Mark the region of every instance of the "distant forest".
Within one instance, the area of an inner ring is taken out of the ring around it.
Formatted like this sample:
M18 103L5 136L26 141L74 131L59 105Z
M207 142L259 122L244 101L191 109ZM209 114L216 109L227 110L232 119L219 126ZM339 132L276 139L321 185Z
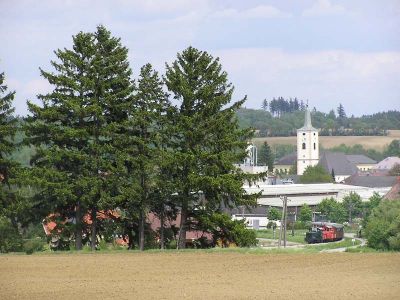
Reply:
M261 105L262 109L251 109L243 108L237 111L240 127L251 127L257 130L257 135L261 137L280 136L295 136L297 129L303 126L304 122L304 112L306 105L303 101L296 98L292 99L285 99L281 97L274 98L270 101L264 100ZM341 104L335 110L333 109L328 113L319 112L315 107L311 109L313 126L320 129L320 135L325 136L340 136L347 135L349 136L386 135L388 129L400 129L400 111L395 111L380 112L375 114L358 117L346 114L344 106Z

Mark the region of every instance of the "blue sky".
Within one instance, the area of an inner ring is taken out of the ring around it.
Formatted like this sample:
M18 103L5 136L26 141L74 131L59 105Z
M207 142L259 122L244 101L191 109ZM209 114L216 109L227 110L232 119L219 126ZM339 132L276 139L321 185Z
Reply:
M236 89L234 95L236 100L248 95L247 108L260 108L262 100L280 96L308 99L311 106L327 112L342 102L348 114L359 115L400 108L400 0L367 1L363 0L315 0L271 1L151 0L147 1L131 0L97 1L79 0L24 0L12 1L0 0L0 72L5 72L8 86L17 92L15 106L18 114L26 115L26 99L35 100L37 94L45 92L52 88L39 76L39 67L50 70L50 60L55 59L54 49L71 47L71 37L81 31L94 31L97 24L103 24L128 47L131 66L136 76L143 63L151 62L160 73L164 72L165 62L174 61L176 53L191 45L208 52L219 58Z

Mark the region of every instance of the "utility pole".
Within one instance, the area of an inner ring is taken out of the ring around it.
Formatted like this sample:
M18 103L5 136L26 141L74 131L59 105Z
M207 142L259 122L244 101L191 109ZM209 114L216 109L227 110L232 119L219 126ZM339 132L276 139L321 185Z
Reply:
M283 246L286 247L286 232L287 214L287 200L288 202L287 196L281 196L280 199L282 200L283 204L282 216L281 221L281 227L279 240L278 245L278 247L281 247L282 243L282 237L283 239Z
M281 195L280 199L283 201L281 217L280 229L279 236L278 247L280 248L282 243L283 231L284 214L284 199Z
M287 198L288 197L284 196L284 232L283 230L284 238L284 248L286 248L286 244L287 238L286 239L287 225Z

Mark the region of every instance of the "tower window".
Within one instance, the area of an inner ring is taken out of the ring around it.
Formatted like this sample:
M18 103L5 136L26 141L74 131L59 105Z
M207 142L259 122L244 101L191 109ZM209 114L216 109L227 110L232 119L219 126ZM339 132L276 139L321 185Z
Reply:
M303 150L306 149L306 144L304 143L302 143L302 148Z
M314 143L314 150L316 150L316 143Z
M304 136L307 134L303 133L303 137Z
M317 133L312 134L315 136L316 134Z

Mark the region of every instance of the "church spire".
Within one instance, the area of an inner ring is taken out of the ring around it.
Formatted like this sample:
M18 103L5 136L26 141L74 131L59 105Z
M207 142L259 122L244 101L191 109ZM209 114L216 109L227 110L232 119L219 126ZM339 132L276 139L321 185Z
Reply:
M304 125L300 130L315 130L317 129L313 128L311 120L311 114L308 108L308 105L307 105L305 110L305 114Z

